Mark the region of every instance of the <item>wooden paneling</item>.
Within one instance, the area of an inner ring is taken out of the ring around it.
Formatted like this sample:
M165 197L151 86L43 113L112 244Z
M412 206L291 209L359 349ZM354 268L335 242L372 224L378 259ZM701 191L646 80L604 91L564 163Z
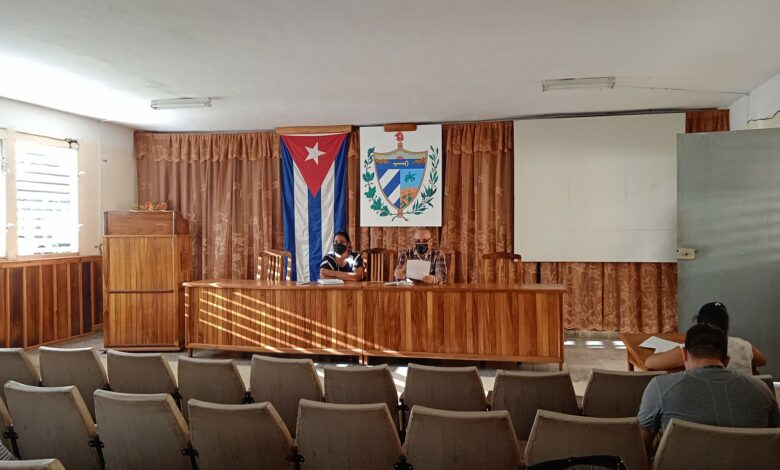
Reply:
M81 319L82 315L81 288L81 271L78 263L73 263L68 265L69 273L69 285L70 319L70 335L75 336L81 334L82 323Z
M109 260L108 292L158 291L163 290L171 292L176 288L176 279L172 274L174 261L172 257L173 244L176 238L168 236L158 237L133 237L121 238L113 237L108 241L106 250Z
M278 127L274 130L278 135L293 134L317 134L340 133L348 133L352 131L352 125L332 125L330 126L298 126Z
M139 211L123 213L106 213L106 219L114 221L104 238L104 259L102 275L106 289L101 305L106 311L104 343L106 347L129 349L180 349L183 344L184 332L184 290L181 283L191 278L191 245L189 236L172 234L186 232L186 221L179 214L167 212ZM168 220L174 226L164 226L163 220ZM92 300L92 307L96 306L97 300ZM98 275L94 268L90 275ZM139 233L151 233L141 237ZM167 230L168 235L162 235Z
M60 258L0 262L0 346L5 347L31 347L69 339L75 336L92 332L101 322L94 321L93 302L83 302L85 296L90 299L102 295L102 283L81 284L80 280L85 273L90 273L97 267L99 272L101 261L99 257L68 257Z
M56 334L57 338L66 338L70 336L70 306L69 269L67 264L59 264L54 266L55 279L54 283L55 289L55 314Z
M103 295L99 294L102 290L103 277L102 272L102 265L99 263L93 263L93 296L95 304L94 307L94 324L102 324L103 322L104 307L103 300Z
M118 235L125 236L138 235L142 236L157 235L165 235L188 234L188 225L186 220L178 213L171 211L113 211L105 213L105 236Z
M42 317L41 339L41 343L48 343L56 340L56 324L54 288L54 266L50 265L42 265L40 271L40 284L41 288L40 293Z
M338 286L297 286L293 283L274 283L255 281L199 281L185 284L187 291L187 348L197 348L319 354L349 354L358 355L563 363L562 296L566 289L560 285L542 285L458 284L434 286L388 287L373 283Z
M110 331L110 343L112 347L134 347L169 346L178 343L178 331L177 318L175 314L175 298L170 295L151 295L143 293L119 293L111 295L108 313L109 317L120 320L107 322L109 330L105 332L108 337Z
M8 277L8 270L0 270L0 312L4 312L4 315L0 315L0 347L10 347L9 332L10 334L10 315L7 314L10 310L10 299L8 287L9 286Z
M322 287L305 290L287 289L225 289L217 287L202 287L189 290L188 298L196 300L189 306L189 336L191 343L186 347L212 347L217 344L217 349L318 354L342 354L359 355L362 350L362 289L355 287Z
M37 344L41 343L40 337L41 319L40 284L39 279L40 266L31 266L23 269L24 277L24 303L23 307L26 325L26 340L25 344Z
M82 327L82 331L91 331L94 314L92 310L93 306L92 289L93 285L92 280L91 263L81 263L81 311L83 312L81 325Z
M10 309L10 347L21 347L25 346L25 341L26 331L24 309L24 273L23 268L19 267L10 269L10 292L11 296Z

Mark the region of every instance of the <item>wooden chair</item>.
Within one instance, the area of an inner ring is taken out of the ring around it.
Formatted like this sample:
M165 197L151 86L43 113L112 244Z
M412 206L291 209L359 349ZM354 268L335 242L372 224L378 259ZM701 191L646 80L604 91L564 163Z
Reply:
M392 250L381 248L371 248L373 249L363 250L362 255L364 262L365 271L364 280L369 281L387 281L392 280L397 260L397 253Z
M520 255L514 253L504 252L497 252L483 255L480 273L480 282L509 283L522 283L522 259ZM490 276L491 271L496 276Z
M291 281L292 256L290 252L282 250L269 250L261 252L258 256L256 275L256 280L267 281Z
M455 278L455 274L456 270L455 265L456 259L455 254L455 250L449 249L440 248L439 251L444 255L446 262L448 277L447 282L453 282Z

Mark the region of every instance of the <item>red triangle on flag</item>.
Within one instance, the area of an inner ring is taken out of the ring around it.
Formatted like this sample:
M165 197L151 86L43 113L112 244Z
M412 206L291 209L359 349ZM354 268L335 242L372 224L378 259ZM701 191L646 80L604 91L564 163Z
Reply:
M344 141L346 134L331 134L329 135L282 135L281 140L286 146L294 162L306 183L312 196L316 196L319 192L322 184L333 164Z

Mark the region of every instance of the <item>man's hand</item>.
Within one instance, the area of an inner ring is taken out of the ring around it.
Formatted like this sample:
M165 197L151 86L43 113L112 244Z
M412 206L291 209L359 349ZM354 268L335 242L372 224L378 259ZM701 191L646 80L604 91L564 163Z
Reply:
M422 281L426 284L435 284L436 280L435 276L431 275L427 275L423 277Z
M406 267L404 264L403 266L396 268L394 272L394 275L397 280L401 280L406 279Z
M320 268L320 278L335 278L335 271L328 269L324 268Z

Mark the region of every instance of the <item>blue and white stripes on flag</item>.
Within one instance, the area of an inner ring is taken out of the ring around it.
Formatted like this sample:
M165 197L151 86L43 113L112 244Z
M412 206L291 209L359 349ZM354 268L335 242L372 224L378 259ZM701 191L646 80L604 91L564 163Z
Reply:
M282 163L282 188L285 249L292 253L293 261L292 279L300 281L315 281L319 279L319 267L321 259L331 248L335 232L346 228L346 168L349 134L327 134L323 135L283 135L280 139Z

